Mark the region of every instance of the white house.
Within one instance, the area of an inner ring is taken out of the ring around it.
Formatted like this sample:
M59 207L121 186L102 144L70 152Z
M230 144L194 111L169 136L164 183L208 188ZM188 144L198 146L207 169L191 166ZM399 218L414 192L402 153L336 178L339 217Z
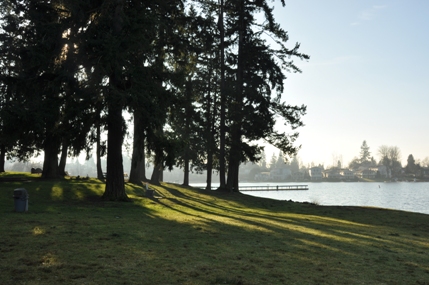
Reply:
M344 180L351 180L355 178L355 176L354 172L348 169L342 169L340 172L340 173L342 176Z
M387 167L383 165L379 165L379 166L368 168L373 171L374 171L380 175L380 177L387 178L391 178L391 171Z
M339 169L329 169L322 171L322 172L325 178L333 179L337 179L339 180L343 178L341 174Z
M322 172L322 168L318 167L313 167L309 169L309 175L312 181L313 180L322 180L323 176Z
M355 173L356 176L360 178L373 179L375 178L376 174L376 172L372 170L368 169L363 169L365 170L360 170Z

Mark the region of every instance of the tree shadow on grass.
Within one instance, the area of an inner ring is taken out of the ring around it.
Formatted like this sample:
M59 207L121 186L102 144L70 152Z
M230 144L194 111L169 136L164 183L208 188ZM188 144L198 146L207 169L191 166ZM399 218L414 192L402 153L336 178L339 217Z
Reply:
M354 207L330 207L314 205L306 203L298 203L251 197L241 194L223 194L194 190L185 193L167 184L162 186L167 199L157 202L177 212L203 221L208 230L223 228L227 225L240 228L248 233L248 237L262 236L267 235L276 240L280 251L283 244L290 250L291 246L321 263L325 261L323 256L328 256L340 264L345 261L356 266L364 268L366 263L373 263L375 269L379 264L384 271L391 266L400 268L399 277L406 279L410 266L424 276L429 273L429 260L424 253L429 239L428 228L429 216L427 215L374 208ZM374 270L372 278L377 275ZM396 282L396 278L388 279Z
M67 184L62 182L55 185L42 184L31 190L46 197L34 197L36 203L42 203L40 210L57 203L56 211L38 214L18 215L2 215L2 222L9 230L2 235L3 242L0 251L8 262L0 262L0 269L4 273L0 278L2 284L12 284L17 281L40 280L45 284L71 283L114 284L139 284L144 280L145 284L388 284L428 284L429 258L426 253L429 236L424 225L429 223L427 216L403 212L354 207L328 207L258 198L241 194L219 193L180 187L169 184L154 188L164 197L160 199L143 198L144 189L133 186L127 189L135 198L135 203L91 202L89 206L85 201L98 190L79 183ZM63 200L52 201L51 194L55 186L63 189ZM78 199L71 203L69 197L83 191L86 195L84 201Z

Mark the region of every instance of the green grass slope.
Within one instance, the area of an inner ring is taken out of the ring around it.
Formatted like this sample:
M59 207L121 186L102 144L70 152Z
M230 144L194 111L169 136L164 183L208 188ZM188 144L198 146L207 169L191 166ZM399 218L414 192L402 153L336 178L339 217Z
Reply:
M153 199L146 198L143 187L127 184L127 191L132 201L128 203L107 202L99 200L105 186L99 180L42 180L36 176L26 175L22 181L23 174L0 174L0 284L250 284L429 284L429 215L371 208L345 207L330 207L258 198L240 194L210 192L168 184L156 187L157 197ZM13 189L22 187L29 191L29 211L25 213L14 213Z

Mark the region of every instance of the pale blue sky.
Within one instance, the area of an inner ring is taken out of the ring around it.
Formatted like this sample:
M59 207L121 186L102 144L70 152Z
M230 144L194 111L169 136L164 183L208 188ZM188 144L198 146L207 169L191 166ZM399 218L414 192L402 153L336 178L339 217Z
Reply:
M396 146L400 148L404 167L409 154L413 154L414 158L422 160L429 155L429 1L423 0L378 1L362 0L287 0L284 8L276 1L275 17L282 27L289 32L290 43L301 42L301 51L311 56L309 62L295 61L304 73L289 75L286 81L285 100L293 104L306 104L309 110L304 118L305 127L301 128L299 142L302 146L299 156L304 163L324 163L326 167L332 165L334 156L342 158L344 164L348 164L354 157L359 155L361 143L366 140L374 157L378 160L377 151L380 145Z

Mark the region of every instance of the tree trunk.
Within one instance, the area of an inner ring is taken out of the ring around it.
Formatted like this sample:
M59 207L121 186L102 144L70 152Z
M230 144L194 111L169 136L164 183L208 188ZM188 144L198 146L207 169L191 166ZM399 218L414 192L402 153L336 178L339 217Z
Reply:
M244 0L240 0L239 23L238 51L237 74L237 78L235 96L232 106L230 108L232 112L231 141L231 148L229 157L228 180L227 187L228 191L239 192L239 167L241 160L241 152L242 154L241 144L242 136L241 138L242 119L243 89L243 79L245 60L245 52L244 45L245 37L244 8Z
M110 104L107 117L108 133L107 166L107 174L105 191L103 195L103 199L114 201L124 201L128 200L125 190L124 177L122 154L123 133L122 130L122 109L120 104Z
M238 192L239 190L239 178L238 180L239 174L239 163L236 163L235 159L233 162L230 162L228 170L228 176L227 185L227 189L231 192Z
M55 138L55 136L51 134L47 134L45 143L44 148L44 158L42 174L42 178L46 178L48 179L55 178L59 178L58 155L60 146L59 139Z
M184 167L184 175L183 186L189 186L189 157L188 159L187 154L188 150L186 148L185 152Z
M226 185L225 177L226 171L226 154L225 150L226 130L225 124L226 112L225 108L226 108L225 80L225 60L224 55L225 51L224 42L224 22L223 18L224 10L224 0L221 0L220 7L219 25L220 33L220 48L221 74L221 79L220 94L221 98L220 125L220 138L219 161L219 173L220 183L219 190L225 189Z
M145 174L145 138L143 117L140 112L136 111L134 113L134 129L133 150L129 182L135 184L142 184L142 181L147 181Z
M184 129L185 137L189 138L190 136L190 129L191 129L190 125L192 121L192 112L191 108L192 104L192 90L193 88L191 79L188 79L188 80L185 85L185 93L186 99L185 104L185 112ZM187 141L185 145L184 154L184 173L183 186L189 186L190 159L190 141Z
M97 174L97 178L101 180L105 179L104 178L104 177L101 164L101 128L100 123L99 121L97 125L96 152L96 160Z
M206 115L206 119L207 125L206 123L207 145L207 162L206 169L207 173L206 180L206 190L211 190L212 179L213 161L214 137L215 131L215 127L213 123L215 120L212 118L216 118L216 106L213 107L213 117L211 111L213 103L217 101L214 98L213 102L211 96L212 91L212 87L211 80L213 70L210 65L208 80L208 93L207 98ZM217 92L213 92L214 96Z
M5 167L6 155L6 149L5 145L0 145L0 173L3 172L5 172L5 168L4 165Z
M241 124L238 117L234 116L235 118L232 123L231 130L231 148L229 158L228 168L227 183L226 190L233 192L238 192L239 188L239 167L241 159ZM233 112L239 114L238 104L234 104Z
M62 147L60 160L58 169L59 173L60 176L64 176L66 175L65 170L67 157L68 147L67 143L64 140L62 146Z
M207 171L206 178L206 190L211 190L213 165L213 156L212 145L212 141L213 140L209 139L207 155L207 159L206 170Z
M122 66L118 58L118 61L114 60L114 64L112 72L109 78L109 84L110 88L107 100L108 107L107 122L108 133L107 166L107 174L105 191L102 199L116 201L127 201L128 199L125 190L122 154L123 132L122 127L123 123L121 97L120 79L122 72ZM123 21L123 1L117 0L112 25L113 31L113 35L117 37L121 36Z
M157 163L154 167L151 178L150 183L156 185L160 185L160 181L162 181L163 177L163 170L162 163L158 164Z

